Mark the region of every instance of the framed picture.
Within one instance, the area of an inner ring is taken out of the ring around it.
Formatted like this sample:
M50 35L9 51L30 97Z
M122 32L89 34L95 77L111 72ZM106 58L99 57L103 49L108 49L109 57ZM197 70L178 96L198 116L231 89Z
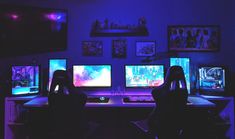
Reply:
M156 42L154 41L140 41L136 42L136 56L151 56L155 55L156 51Z
M112 43L112 57L115 58L126 58L127 42L125 39L121 39L117 40L113 40Z
M169 51L218 51L220 48L220 27L217 25L204 25L200 26L200 25L195 26L191 25L179 25L177 26L168 26L168 47Z
M102 56L103 54L103 45L102 41L83 41L82 44L82 55L85 56Z

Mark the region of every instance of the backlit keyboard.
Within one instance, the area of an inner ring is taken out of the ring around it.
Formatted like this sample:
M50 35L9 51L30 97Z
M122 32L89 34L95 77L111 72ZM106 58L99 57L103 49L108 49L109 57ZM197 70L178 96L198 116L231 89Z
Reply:
M152 96L127 96L123 98L123 102L128 103L155 103L155 101Z
M123 102L126 103L155 103L155 101L153 97L151 96L127 96L123 98ZM187 104L189 105L193 103L187 100Z

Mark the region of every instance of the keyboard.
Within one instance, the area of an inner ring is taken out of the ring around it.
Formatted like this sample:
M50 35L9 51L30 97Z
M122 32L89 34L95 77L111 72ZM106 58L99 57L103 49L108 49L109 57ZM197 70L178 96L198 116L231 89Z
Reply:
M151 96L127 96L123 98L123 102L126 103L155 103L155 101L153 97ZM187 100L187 104L189 105L193 103Z
M109 97L99 96L88 96L87 101L85 102L90 103L108 103L110 98Z
M140 96L127 96L123 98L123 102L128 103L155 103L155 101L152 96L146 96L142 95Z

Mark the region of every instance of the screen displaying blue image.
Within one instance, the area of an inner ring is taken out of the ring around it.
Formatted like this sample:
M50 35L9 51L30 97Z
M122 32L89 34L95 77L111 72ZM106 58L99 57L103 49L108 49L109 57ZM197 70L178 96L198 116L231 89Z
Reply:
M225 91L225 69L223 67L215 66L207 66L203 67L200 67L199 70L199 86L200 90L206 91L217 92L221 92Z
M170 58L170 66L176 66L174 65L181 66L183 68L185 76L187 86L188 92L189 94L190 92L190 59L188 58Z
M12 69L12 95L20 95L35 94L39 93L39 86L40 82L39 77L39 66L12 66L11 71Z
M125 65L125 82L126 82L125 86L128 87L153 87L162 85L164 81L164 66L162 65Z
M111 87L111 65L74 65L73 68L73 82L74 86L79 87Z
M49 75L48 88L49 91L51 84L54 72L54 71L59 70L66 70L66 59L50 59L49 62Z

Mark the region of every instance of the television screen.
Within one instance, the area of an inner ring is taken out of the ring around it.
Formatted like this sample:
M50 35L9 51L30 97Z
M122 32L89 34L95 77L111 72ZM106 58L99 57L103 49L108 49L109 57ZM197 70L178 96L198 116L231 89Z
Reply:
M74 65L73 68L73 84L77 87L111 87L111 65Z
M220 92L224 92L225 90L225 71L226 71L224 67L218 66L202 66L204 67L199 67L199 88L202 92L211 94Z
M164 66L162 65L125 65L125 86L128 87L153 87L162 85L164 81Z
M35 94L39 93L40 89L40 73L39 66L12 66L11 71L12 69L12 95L26 95Z
M5 56L12 56L33 53L49 51L54 51L65 50L67 46L67 11L60 9L54 9L42 8L26 6L12 5L0 4L0 45L1 47L0 56L4 57Z
M177 65L182 67L184 71L186 81L188 93L190 93L190 59L188 58L170 58L170 66L174 66Z
M49 59L49 76L48 87L48 91L49 91L51 84L53 76L54 71L59 70L66 70L66 59Z

